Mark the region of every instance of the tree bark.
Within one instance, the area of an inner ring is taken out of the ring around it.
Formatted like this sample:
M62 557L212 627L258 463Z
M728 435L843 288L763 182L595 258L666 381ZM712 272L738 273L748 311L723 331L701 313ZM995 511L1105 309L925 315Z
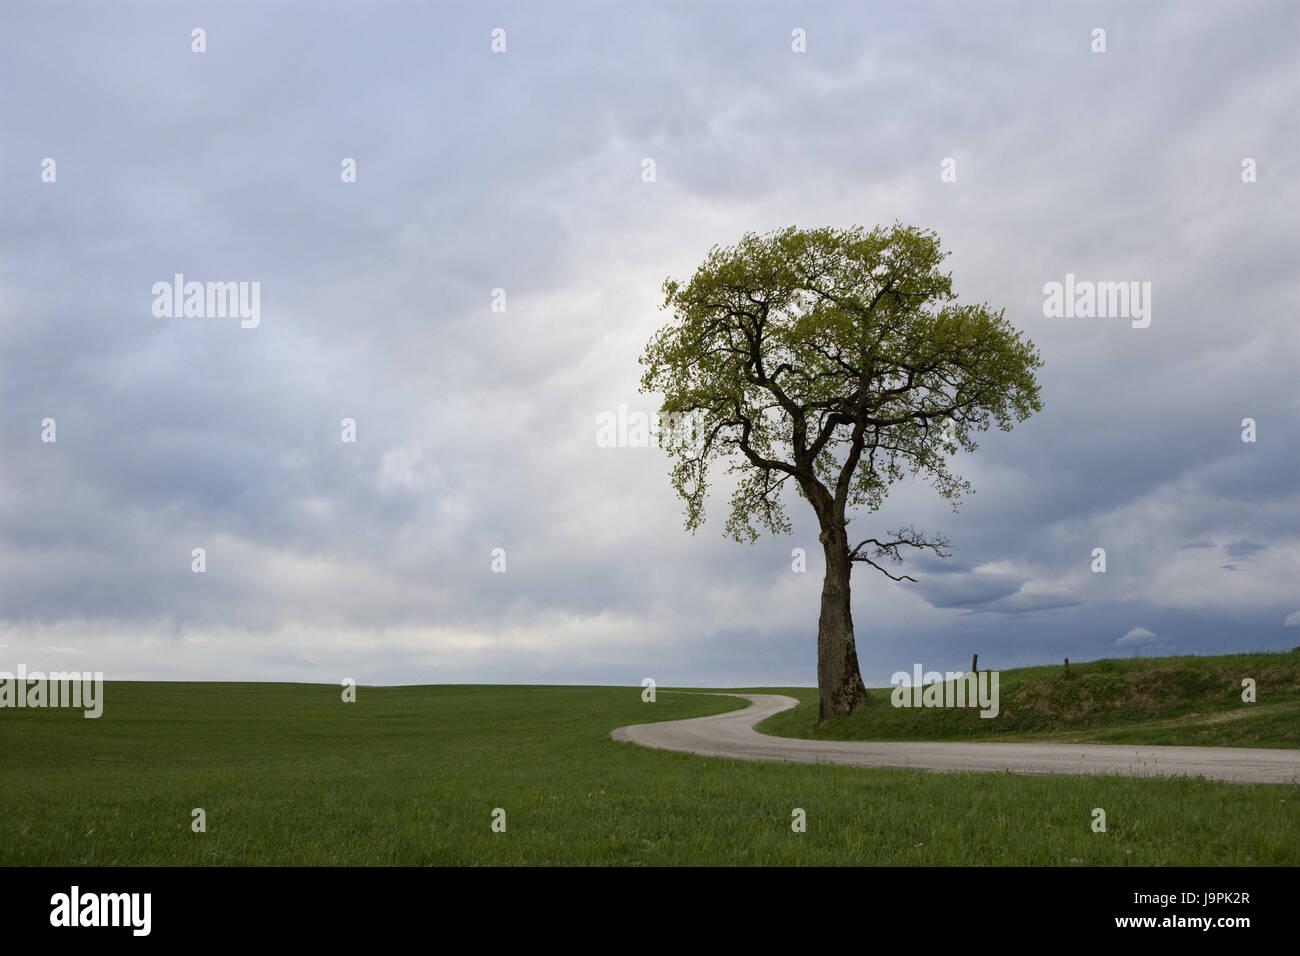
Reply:
M850 713L866 703L867 697L857 658L850 604L850 578L852 567L844 522L840 519L831 521L831 527L823 529L820 538L824 548L825 570L818 638L819 725L833 718Z

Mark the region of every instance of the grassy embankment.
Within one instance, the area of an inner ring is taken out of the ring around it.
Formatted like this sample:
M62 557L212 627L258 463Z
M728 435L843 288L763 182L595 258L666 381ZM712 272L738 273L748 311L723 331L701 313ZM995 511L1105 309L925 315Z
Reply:
M758 728L767 734L839 740L1002 740L1300 748L1300 652L1242 654L1225 656L1111 659L1071 664L1068 679L1062 665L1000 671L998 716L982 719L976 709L892 707L889 688L872 690L870 706L817 729L816 694L810 691L796 692L802 706L767 719ZM1244 677L1256 680L1256 703L1245 703L1242 699Z

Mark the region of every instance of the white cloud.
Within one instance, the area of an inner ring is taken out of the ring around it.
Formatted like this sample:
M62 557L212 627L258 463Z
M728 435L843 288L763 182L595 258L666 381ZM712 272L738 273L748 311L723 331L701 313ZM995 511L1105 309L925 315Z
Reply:
M1144 627L1135 627L1115 641L1116 645L1139 645L1152 643L1161 640L1156 634Z

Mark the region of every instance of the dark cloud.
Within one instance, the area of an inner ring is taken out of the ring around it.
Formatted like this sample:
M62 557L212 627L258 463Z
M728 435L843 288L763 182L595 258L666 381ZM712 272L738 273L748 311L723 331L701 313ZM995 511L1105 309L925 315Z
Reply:
M965 574L923 580L917 585L922 595L933 607L970 609L980 608L1015 594L1024 582L1008 576L970 572Z
M1233 558L1239 558L1250 557L1267 549L1266 545L1254 543L1243 539L1226 546L1226 551L1229 556Z

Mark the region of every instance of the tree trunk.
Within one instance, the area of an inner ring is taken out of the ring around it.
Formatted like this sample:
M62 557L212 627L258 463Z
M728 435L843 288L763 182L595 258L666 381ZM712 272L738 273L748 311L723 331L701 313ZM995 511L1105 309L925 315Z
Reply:
M818 638L819 725L830 719L850 713L865 703L867 698L857 659L850 605L850 586L851 564L844 521L839 519L831 522L831 527L823 530L820 538L825 552L825 570Z

